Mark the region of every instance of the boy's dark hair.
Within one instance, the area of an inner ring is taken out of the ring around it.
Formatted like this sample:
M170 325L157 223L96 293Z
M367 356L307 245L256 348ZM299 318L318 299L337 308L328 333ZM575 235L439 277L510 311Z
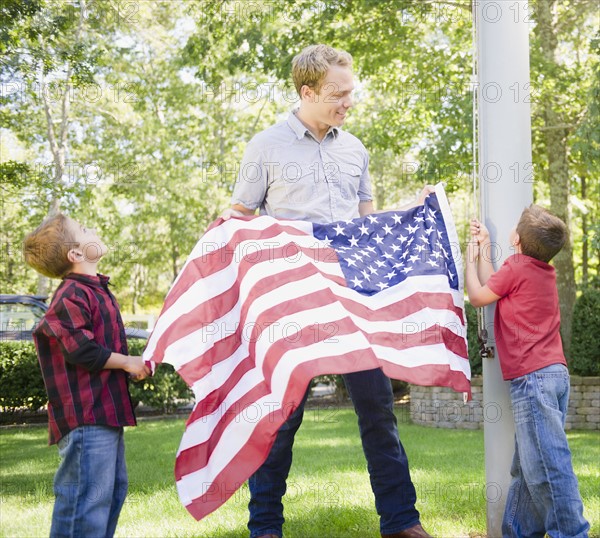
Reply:
M568 229L563 221L543 208L534 204L524 210L517 225L516 230L519 236L522 253L547 263L562 249L568 239Z
M67 217L59 213L53 216L48 217L32 232L25 237L23 245L23 251L25 262L43 275L53 278L61 278L71 271L73 265L68 258L68 251L79 246L75 241L68 227Z

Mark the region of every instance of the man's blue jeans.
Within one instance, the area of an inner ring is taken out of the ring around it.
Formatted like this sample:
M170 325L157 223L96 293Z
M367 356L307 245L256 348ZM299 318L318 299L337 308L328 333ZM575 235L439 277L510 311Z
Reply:
M512 380L510 388L515 424L515 452L511 471L512 479L508 494L502 529L503 536L512 538L531 537L543 538L546 532L551 538L587 537L589 525L583 516L583 505L579 494L577 480L572 467L571 456L564 428L569 398L569 376L567 368L561 364L555 364Z
M397 423L393 410L393 395L390 381L379 368L345 375L344 380L358 416L359 428L375 500L376 509L380 517L380 529L384 534L398 532L419 523L419 514L415 507L416 493L410 477L407 457L398 436ZM294 436L302 421L307 393L296 410L279 430L276 440L266 461L249 479L251 497L249 505L250 517L248 525L251 538L267 534L282 535L282 526L284 521L282 498L286 490L286 481L292 462L292 448Z
M75 537L80 538L97 538L112 537L115 531L119 515L126 496L128 484L122 428L85 425L71 431L59 441L58 446L61 462L54 479L55 502L52 519L51 538Z

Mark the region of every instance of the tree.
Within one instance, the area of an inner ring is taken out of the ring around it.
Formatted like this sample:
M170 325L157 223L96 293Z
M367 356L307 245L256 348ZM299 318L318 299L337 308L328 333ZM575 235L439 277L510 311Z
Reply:
M59 206L79 220L96 224L112 249L101 269L112 275L118 297L127 310L155 310L200 234L227 204L245 144L257 132L283 118L297 99L290 78L291 59L303 46L322 41L350 51L354 58L357 84L356 103L345 127L362 139L369 151L377 207L393 207L410 198L424 182L446 181L458 225L468 217L472 178L471 3L461 1L355 0L279 0L264 3L233 0L187 0L183 2L150 2L5 0L0 7L3 17L0 33L3 143L0 155L3 200L2 223L5 231L0 279L5 289L35 291L34 271L25 270L18 255L22 238L53 207ZM599 270L598 189L598 38L594 42L593 1L539 1L532 10L536 24L531 41L533 137L536 176L535 197L570 222L573 242L556 261L566 329L575 280L593 282Z
M449 180L449 190L468 188L472 165L471 78L471 13L469 3L451 2L440 3L384 0L318 2L281 0L263 5L254 3L246 9L240 9L239 3L226 1L202 4L202 21L210 31L198 30L187 42L184 58L191 63L202 59L198 77L208 81L217 80L223 68L231 74L243 73L245 77L272 76L283 90L289 90L292 57L305 46L319 42L345 49L353 55L356 73L361 85L357 93L357 104L346 127L359 136L370 150L376 201L379 207L395 205L425 181Z
M93 82L93 66L97 54L86 33L89 23L86 0L63 5L46 0L37 0L33 2L19 5L11 1L3 9L14 17L3 22L2 31L5 60L1 65L0 78L4 86L10 89L2 99L7 108L1 119L23 141L32 146L38 146L41 153L48 150L52 158L52 167L42 167L45 172L49 171L50 182L44 184L49 201L47 215L51 216L59 211L62 198L69 195L67 163L69 151L69 141L73 136L71 121L71 104L75 89ZM49 281L46 277L40 275L38 282L38 294L47 294ZM41 174L29 174L28 180L37 180Z
M590 82L588 70L582 69L581 62L574 62L561 49L563 44L570 43L578 52L587 39L580 31L589 23L596 3L587 1L558 3L554 0L538 0L534 5L533 15L536 22L532 47L532 80L537 96L534 108L534 148L544 154L547 166L541 167L544 178L548 185L551 211L572 228L569 206L570 197L573 190L569 158L571 138L586 116L586 99ZM565 350L568 354L571 338L573 308L576 296L575 275L573 259L573 242L568 242L552 263L556 266L561 315L561 333ZM583 178L588 175L583 169Z

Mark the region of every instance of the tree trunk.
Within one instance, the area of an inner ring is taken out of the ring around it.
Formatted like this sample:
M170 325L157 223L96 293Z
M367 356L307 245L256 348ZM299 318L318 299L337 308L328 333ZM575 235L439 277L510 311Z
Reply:
M54 185L59 185L63 180L67 151L69 122L71 78L73 67L68 61L64 80L65 86L61 98L60 129L57 134L56 127L49 101L45 90L46 80L44 76L43 66L40 66L39 79L44 110L47 123L47 137L54 161ZM86 0L80 0L80 11L79 22L75 37L74 49L80 44L84 25L86 10ZM50 282L48 277L39 274L37 288L37 294L46 296L50 294ZM56 193L52 197L47 216L52 217L60 211L60 200ZM46 47L46 42L40 37L40 46L43 51Z
M589 258L589 254L588 225L586 212L582 212L582 263L582 283L585 288L588 282ZM585 201L587 196L587 184L585 171L581 175L581 199Z
M178 265L177 263L179 255L178 254L178 250L175 244L175 242L172 238L171 260L172 262L172 269L173 281L177 278L179 271Z
M570 230L570 214L568 205L569 195L569 175L567 155L566 132L560 129L551 129L546 132L545 138L549 164L548 177L550 188L551 212L565 222ZM572 327L572 314L576 296L573 259L573 249L571 239L554 259L553 263L557 273L557 284L559 297L561 318L561 333L564 351L568 353L570 347ZM557 116L548 103L546 107L545 121L547 126L555 125Z
M550 190L551 211L565 222L570 230L570 217L568 204L570 180L567 153L567 142L568 130L562 126L568 124L553 107L547 95L543 113L544 123L544 137L548 162L548 179ZM572 244L570 240L554 259L554 265L556 269L561 319L561 333L564 351L568 354L571 341L573 304L575 303L576 293L573 260L573 251ZM539 0L536 4L535 12L537 20L536 31L539 37L541 50L546 63L550 67L557 64L555 53L558 43L556 32L553 21L555 0Z

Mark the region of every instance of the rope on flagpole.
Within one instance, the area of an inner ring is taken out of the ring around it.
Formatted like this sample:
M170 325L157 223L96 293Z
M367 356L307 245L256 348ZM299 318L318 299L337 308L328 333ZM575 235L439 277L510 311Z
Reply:
M472 167L472 214L481 217L482 213L479 192L480 175L478 138L479 130L479 95L480 89L478 73L478 50L477 19L477 2L472 0L472 79L471 83L472 87L472 154L473 158ZM480 307L476 308L477 316L477 329L479 348L479 352L482 359L487 358L493 358L493 350L487 346L488 335L485 318L484 309Z
M476 2L472 1L472 75L471 79L472 95L472 190L472 213L476 215L480 215L480 209L478 193L478 180L479 176L478 163L479 159L478 144L478 96L479 90L477 64L478 60L477 32L476 28L477 24L477 15Z

